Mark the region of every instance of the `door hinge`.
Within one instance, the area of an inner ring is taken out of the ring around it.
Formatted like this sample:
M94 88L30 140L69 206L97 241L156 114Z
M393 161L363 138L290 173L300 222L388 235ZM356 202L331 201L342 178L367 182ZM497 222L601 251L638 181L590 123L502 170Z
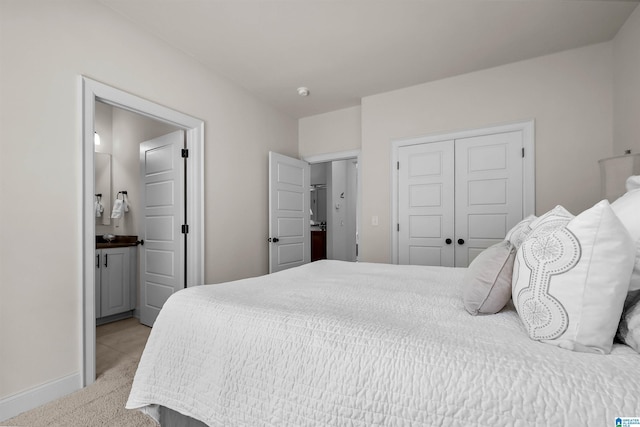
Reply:
M181 227L182 234L188 234L189 232L189 226L187 224L183 224Z
M401 169L400 168L400 163L398 160L397 165L397 170Z
M522 148L522 158L526 157L525 156L525 148Z
M187 149L181 149L181 157L184 158L188 158L189 156L189 150Z
M399 233L400 228L399 223L397 223L397 230Z

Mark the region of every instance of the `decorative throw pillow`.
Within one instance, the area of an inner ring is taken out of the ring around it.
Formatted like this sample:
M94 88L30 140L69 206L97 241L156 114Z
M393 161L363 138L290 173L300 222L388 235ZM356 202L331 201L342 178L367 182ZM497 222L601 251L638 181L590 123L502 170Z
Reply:
M635 244L635 264L629 287L629 291L640 290L640 189L636 189L628 192L613 202L610 206L626 228L628 232Z
M610 353L626 295L634 259L633 243L628 233L609 205L608 201L604 200L574 218L563 208L559 206L533 222L531 232L518 251L514 268L513 300L517 310L526 327L531 338L570 350L601 353Z
M509 240L516 250L517 250L525 239L527 235L531 232L531 224L537 217L533 215L529 215L513 227L507 234L505 240Z
M618 330L617 338L640 353L640 289L629 293L624 305L623 311Z
M631 191L636 189L640 189L640 175L636 175L634 176L630 176L626 181L626 189L627 191Z
M469 266L464 278L463 302L467 311L473 315L482 314L494 314L502 310L511 298L511 285L513 266L516 251L514 247L509 241L505 240L486 249L477 256Z

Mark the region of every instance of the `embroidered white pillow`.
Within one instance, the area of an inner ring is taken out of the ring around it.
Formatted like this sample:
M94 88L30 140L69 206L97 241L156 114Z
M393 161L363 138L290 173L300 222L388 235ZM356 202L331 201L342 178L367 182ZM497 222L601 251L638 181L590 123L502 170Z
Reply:
M517 250L530 232L531 232L531 224L537 217L533 215L529 215L518 223L509 231L505 237L505 240L508 240L515 248Z
M512 274L516 250L508 240L491 246L483 251L471 262L463 280L463 302L466 310L472 315L483 314L494 314L502 310L511 298Z
M513 300L517 310L531 338L571 350L606 354L610 352L622 310L634 261L633 243L627 231L615 214L607 201L603 201L574 218L560 206L532 222L532 230L518 251L514 268Z
M628 192L613 202L610 206L626 228L635 244L635 264L629 287L630 292L640 289L640 189L636 189Z

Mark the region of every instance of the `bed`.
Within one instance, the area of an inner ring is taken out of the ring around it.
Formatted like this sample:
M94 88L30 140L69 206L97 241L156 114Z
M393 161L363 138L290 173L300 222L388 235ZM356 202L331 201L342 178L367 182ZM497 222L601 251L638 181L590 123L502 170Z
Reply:
M465 269L342 262L324 260L266 276L221 284L195 287L178 292L167 301L154 326L137 371L127 405L174 426L178 421L187 425L234 426L423 426L448 425L509 426L545 426L549 425L614 426L617 417L640 417L640 355L627 345L614 344L609 355L576 352L532 340L511 302L496 315L471 316L464 308L461 296Z

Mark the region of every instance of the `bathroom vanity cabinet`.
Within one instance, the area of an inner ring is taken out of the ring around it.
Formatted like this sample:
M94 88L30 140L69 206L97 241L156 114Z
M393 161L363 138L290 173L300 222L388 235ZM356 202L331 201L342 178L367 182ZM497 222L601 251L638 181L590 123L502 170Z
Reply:
M136 295L137 246L117 247L105 249L97 249L95 259L95 306L97 322L99 324L132 316L135 307Z

